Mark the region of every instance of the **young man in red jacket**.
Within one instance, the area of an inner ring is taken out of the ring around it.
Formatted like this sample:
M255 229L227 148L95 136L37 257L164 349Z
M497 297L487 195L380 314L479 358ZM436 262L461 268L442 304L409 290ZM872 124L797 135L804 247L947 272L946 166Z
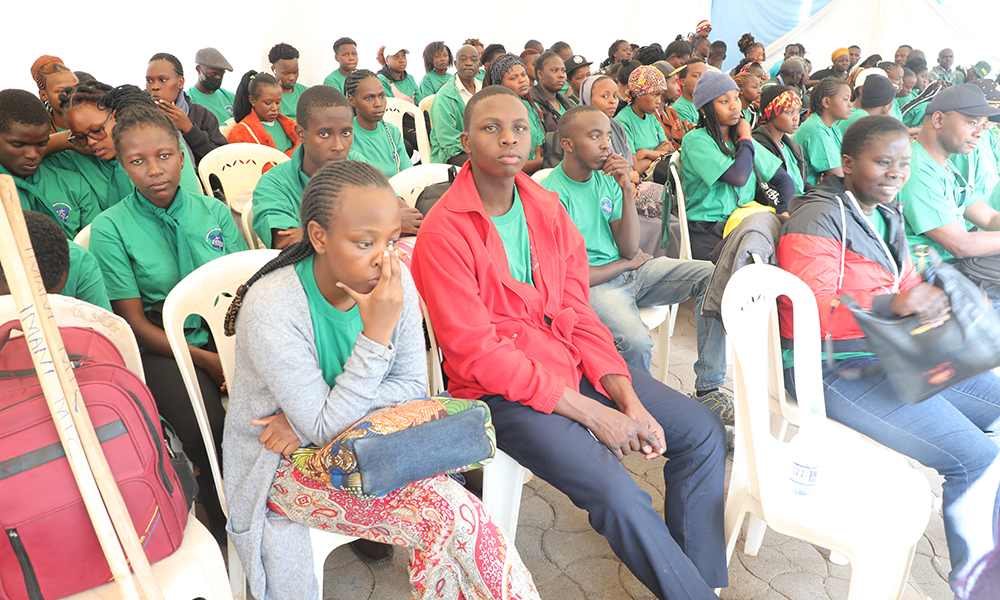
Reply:
M724 428L712 411L639 371L629 369L617 351L610 334L589 305L589 263L583 239L554 194L543 189L521 172L531 147L527 108L511 91L495 85L475 95L466 106L461 141L470 158L451 187L423 222L412 262L413 277L425 301L442 350L452 396L482 399L490 406L500 448L589 512L591 525L607 538L614 552L658 598L715 600L712 588L728 585L723 526ZM666 455L664 519L652 508L650 499L618 461L631 452L642 452L648 460Z

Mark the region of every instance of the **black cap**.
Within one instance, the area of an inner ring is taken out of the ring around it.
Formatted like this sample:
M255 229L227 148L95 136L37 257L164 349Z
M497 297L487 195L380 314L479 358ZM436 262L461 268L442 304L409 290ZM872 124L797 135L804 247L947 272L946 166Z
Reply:
M592 63L587 61L582 55L573 55L564 62L567 77L575 70L578 68L591 65Z
M989 117L991 121L1000 122L1000 109L991 107L987 101L982 90L974 84L963 84L949 87L938 93L929 103L926 110L926 115L931 115L935 112L957 111L970 116L982 116Z

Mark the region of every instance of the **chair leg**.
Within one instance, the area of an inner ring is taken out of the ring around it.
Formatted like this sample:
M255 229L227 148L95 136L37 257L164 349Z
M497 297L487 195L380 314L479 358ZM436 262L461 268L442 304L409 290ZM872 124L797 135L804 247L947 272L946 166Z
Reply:
M498 449L494 461L484 467L483 496L483 503L487 510L506 533L510 544L514 544L520 507L525 471L516 461Z
M842 566L848 565L850 562L847 557L840 553L832 549L828 560L834 564Z
M228 566L230 583L233 600L247 600L245 573L239 558L235 550L232 540L228 538Z
M851 563L852 571L848 600L856 600L884 598L889 599L902 598L912 561L915 546L905 550L897 548L873 548L871 552L863 552Z
M748 523L744 550L745 554L752 556L756 556L760 549L767 526L766 522L752 513Z
M661 382L666 383L669 363L673 325L665 321L658 326L658 364L657 377ZM676 310L676 306L670 310L671 316L667 319L672 322Z

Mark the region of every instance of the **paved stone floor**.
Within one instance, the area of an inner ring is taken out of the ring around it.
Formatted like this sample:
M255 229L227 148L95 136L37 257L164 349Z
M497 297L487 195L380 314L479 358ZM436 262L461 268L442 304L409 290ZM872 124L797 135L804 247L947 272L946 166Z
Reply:
M515 544L526 566L530 569L543 600L643 600L655 598L612 553L605 539L590 528L585 512L575 507L563 494L536 477L524 487ZM730 585L720 593L721 600L847 600L851 567L836 565L828 561L829 552L798 540L768 531L757 557L741 554L742 541L738 543L729 566ZM397 550L392 564L373 569L356 560L348 547L340 547L327 558L324 588L324 600L401 600L411 598L406 566L406 553ZM927 529L918 547L903 600L948 600L954 597L947 584L948 556L940 510L941 478L932 470L921 468L928 478L936 500ZM693 390L695 333L692 303L683 307L672 339L668 384L686 393ZM634 455L623 461L643 488L652 495L654 507L663 507L662 463ZM727 484L731 459L727 460Z

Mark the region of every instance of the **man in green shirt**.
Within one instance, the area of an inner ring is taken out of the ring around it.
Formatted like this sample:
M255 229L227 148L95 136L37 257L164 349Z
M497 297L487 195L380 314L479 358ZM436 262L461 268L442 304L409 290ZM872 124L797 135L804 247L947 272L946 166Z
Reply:
M430 112L432 127L430 132L431 154L431 163L450 163L461 166L467 158L460 141L460 135L464 131L463 118L465 107L469 99L482 88L482 83L476 78L480 64L478 51L472 45L464 45L456 52L454 64L457 73L437 91Z
M337 69L328 75L324 81L324 85L332 86L339 90L341 93L345 93L345 87L346 78L357 66L358 61L357 44L352 38L346 37L342 37L337 40L333 46L335 57L339 65Z
M233 110L234 94L221 88L222 81L226 70L232 72L233 68L221 53L216 48L203 48L196 53L195 60L198 79L194 87L187 90L190 100L207 108L215 115L220 125L225 125L228 120L233 118Z
M302 84L297 83L299 72L298 60L299 56L299 51L291 45L284 43L279 43L270 49L268 56L272 71L282 90L281 113L287 117L294 119L295 117L298 99L307 88Z
M701 317L701 308L714 268L710 262L659 257L654 259L639 248L640 230L627 161L611 151L611 122L603 112L592 106L580 106L567 111L560 121L559 134L563 151L563 161L544 179L543 187L557 193L560 201L583 236L590 264L590 304L611 333L618 350L629 365L649 373L652 355L653 341L639 314L640 307L676 304L695 296L698 358L694 365L696 398L710 406L728 424L733 425L733 399L718 389L726 377L725 330L719 320Z
M1000 213L990 207L986 200L974 197L967 181L949 160L953 154L967 154L974 151L983 136L983 125L989 120L1000 121L1000 110L989 106L980 88L970 83L942 89L928 105L920 133L913 143L909 180L899 193L898 198L903 204L906 230L910 245L926 244L935 248L943 260L952 261L962 258L1000 254ZM978 231L969 231L972 225L979 227Z
M88 184L79 174L56 167L42 160L49 142L50 123L47 111L38 98L24 90L9 89L0 92L0 174L10 175L14 179L22 209L37 211L50 218L61 227L67 237L72 238L99 214L100 208Z
M965 78L963 74L952 69L954 61L954 51L948 47L940 51L938 57L938 65L933 68L929 75L930 79L945 81L953 85L959 85L965 83Z

